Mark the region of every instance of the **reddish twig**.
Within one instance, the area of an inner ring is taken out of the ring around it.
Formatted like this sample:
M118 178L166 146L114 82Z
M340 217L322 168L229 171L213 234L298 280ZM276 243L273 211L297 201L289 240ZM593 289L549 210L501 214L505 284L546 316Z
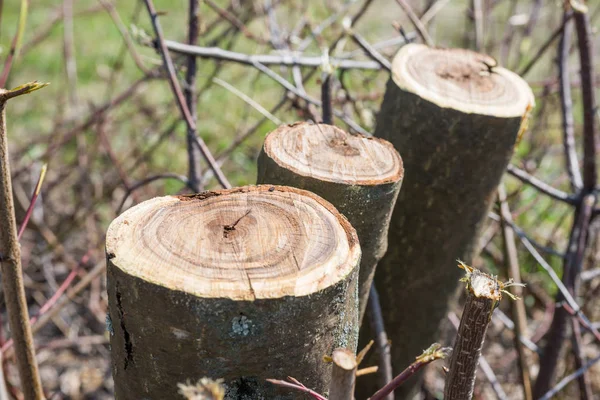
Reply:
M291 382L280 380L270 379L266 379L266 381L276 385L297 390L308 394L315 399L320 400L328 400L324 396L312 390L307 388L302 383L291 377L287 377Z
M376 392L369 400L384 400L391 393L424 366L436 360L446 358L451 351L451 348L442 348L440 344L434 343L426 350L420 356L416 357L416 361L415 361L385 386Z
M17 236L17 240L21 241L20 240L23 233L26 227L33 212L34 207L40 192L42 183L43 183L47 168L47 164L43 164L36 186L29 205L27 210L23 221L18 231Z

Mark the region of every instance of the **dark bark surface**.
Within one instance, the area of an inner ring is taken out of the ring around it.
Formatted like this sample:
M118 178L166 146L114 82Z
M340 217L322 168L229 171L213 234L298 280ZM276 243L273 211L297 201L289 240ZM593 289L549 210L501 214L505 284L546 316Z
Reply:
M328 201L333 205L345 216L356 230L360 242L362 254L359 278L360 321L364 315L371 285L377 264L387 250L389 224L394 205L402 184L403 173L401 161L397 175L392 179L380 180L372 180L367 183L353 182L337 182L333 179L327 180L310 176L294 170L295 166L280 164L270 156L270 150L263 147L258 159L258 172L257 183L262 184L270 183L300 188L314 193ZM352 151L346 142L339 140L331 147L343 147L349 163L355 158L362 157L364 162L365 154L356 149ZM298 125L278 128L291 130L296 129ZM345 132L337 130L348 137L359 137ZM319 134L316 124L314 134ZM373 140L361 137L368 142ZM302 147L298 144L298 150ZM291 145L289 151L293 151ZM395 151L390 147L390 151Z
M437 340L438 323L446 316L448 302L457 288L460 272L455 266L455 260L459 258L468 263L472 261L477 235L495 195L496 188L509 161L521 124L521 117L506 118L466 113L449 108L442 108L414 94L401 89L390 78L377 123L376 136L391 141L403 157L406 176L394 210L390 227L388 251L380 262L375 278L388 334L392 342L392 355L394 374L398 373L408 366L421 351ZM396 391L396 399L403 399L419 384L419 379L413 379ZM367 386L366 394L372 393L373 385Z

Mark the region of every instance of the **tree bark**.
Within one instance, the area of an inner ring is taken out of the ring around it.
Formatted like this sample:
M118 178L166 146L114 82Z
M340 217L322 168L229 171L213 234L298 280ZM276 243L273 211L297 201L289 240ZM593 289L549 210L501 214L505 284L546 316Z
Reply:
M227 388L226 399L301 399L304 395L266 383L265 378L282 379L290 375L316 391L327 392L332 366L323 362L323 357L339 347L356 351L357 333L357 286L360 249L355 231L333 206L312 193L292 188L264 185L202 193L197 195L160 197L144 202L122 214L109 227L106 241L109 309L112 329L111 336L112 365L117 399L163 399L177 397L177 383L194 382L203 377L223 378Z
M258 160L258 183L268 183L286 185L310 191L330 202L348 219L357 232L360 241L362 256L359 278L360 321L364 314L376 265L387 249L387 234L392 211L400 189L404 172L401 158L390 143L383 140L348 133L331 125L321 124L297 123L282 126L267 136Z
M388 251L379 264L375 278L388 335L392 343L393 373L398 373L413 361L415 355L437 339L438 324L446 314L448 301L456 290L460 273L454 266L457 258L472 262L479 229L495 196L496 189L511 156L517 138L524 128L528 112L534 104L533 94L525 81L510 71L496 66L493 58L462 49L433 49L422 45L410 44L403 47L393 60L392 72L377 121L375 136L389 140L401 154L408 175L395 207L390 226ZM396 391L396 399L403 399L418 386L420 379L412 379ZM374 390L372 385L363 393L367 395Z
M451 356L449 367L445 382L444 395L444 400L472 400L477 368L486 332L494 310L502 298L501 290L505 287L496 277L488 275L467 266L463 266L466 270L467 297Z

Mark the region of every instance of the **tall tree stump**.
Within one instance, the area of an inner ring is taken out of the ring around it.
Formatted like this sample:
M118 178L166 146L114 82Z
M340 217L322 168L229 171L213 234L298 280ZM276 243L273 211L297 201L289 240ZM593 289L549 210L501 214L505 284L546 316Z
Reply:
M316 391L327 392L332 366L323 362L323 357L339 347L355 351L357 339L357 286L360 249L355 231L344 217L329 203L309 192L280 186L255 186L183 196L160 197L142 203L130 209L113 221L108 230L106 242L112 362L116 399L164 399L177 398L177 383L204 377L223 378L227 388L226 399L300 399L304 395L266 383L265 378L282 379L290 375Z
M448 301L457 287L461 272L454 266L457 258L471 264L478 232L494 199L497 186L508 163L518 136L534 103L534 97L527 83L514 73L498 66L492 57L461 49L434 49L423 45L411 44L402 48L393 60L391 75L377 120L375 135L390 141L402 155L407 175L394 210L390 227L388 251L380 263L375 278L388 334L390 338L394 373L400 373L425 348L440 339L436 336L439 322L446 316ZM409 398L407 393L418 384L419 379L412 379L396 391L396 399Z
M291 186L311 191L332 203L340 212L346 216L357 232L362 250L362 255L359 278L360 320L364 313L376 265L387 249L387 233L391 216L401 185L404 172L400 156L390 143L380 139L351 134L331 125L323 124L301 123L281 126L267 136L258 160L258 183L269 183Z

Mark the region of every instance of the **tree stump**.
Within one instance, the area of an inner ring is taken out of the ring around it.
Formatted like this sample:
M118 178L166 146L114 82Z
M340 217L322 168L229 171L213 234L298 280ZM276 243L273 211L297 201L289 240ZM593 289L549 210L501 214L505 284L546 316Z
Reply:
M113 221L108 230L106 244L112 361L116 399L165 399L177 397L177 384L202 378L223 378L227 388L226 399L301 399L304 395L266 383L265 378L283 379L292 376L314 390L326 392L330 383L331 365L323 362L324 357L340 346L356 352L357 332L357 287L360 250L355 230L333 206L312 193L292 188L265 185L202 193L189 196L169 196L152 199L130 209Z
M454 265L457 258L471 264L478 232L495 197L496 189L512 154L516 140L524 128L528 113L534 104L533 94L527 83L514 73L498 66L492 57L461 49L435 49L422 45L410 44L403 47L393 60L391 75L377 120L375 136L389 140L402 155L407 175L393 213L389 235L389 250L379 264L375 278L388 334L390 338L394 373L398 373L408 366L421 351L437 340L438 323L446 316L448 301L457 288L460 272ZM395 393L397 399L409 398L407 393L418 384L419 379L412 379ZM373 386L362 394L370 396Z
M281 126L267 136L258 160L258 183L268 183L292 186L310 191L322 197L333 204L340 212L346 216L357 232L361 246L362 256L359 277L359 285L360 321L363 317L376 265L387 249L387 233L392 212L401 185L404 172L400 156L389 142L379 139L348 133L336 127L325 124L301 123Z

